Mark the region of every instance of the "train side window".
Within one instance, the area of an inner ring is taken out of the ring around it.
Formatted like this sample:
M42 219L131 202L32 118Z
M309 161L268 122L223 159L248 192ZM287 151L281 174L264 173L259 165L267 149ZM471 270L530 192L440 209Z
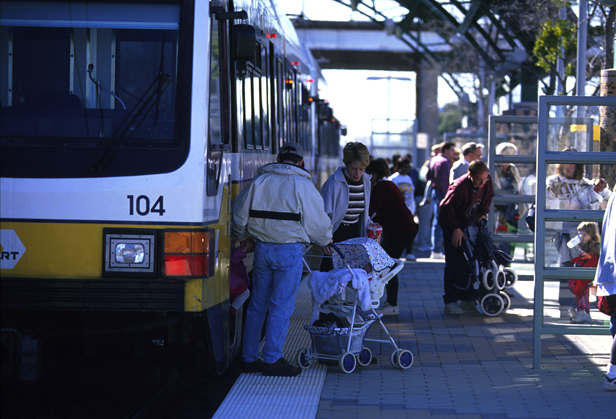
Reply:
M254 139L254 146L257 148L262 148L262 112L261 89L261 79L259 74L255 72L252 75L252 92L254 111L253 115Z
M212 19L211 44L210 69L209 104L209 143L213 145L217 143L223 143L222 105L222 101L221 74L220 69L221 65L219 44L220 36L218 26L220 25L216 19Z
M212 19L211 39L210 74L208 109L208 142L207 177L207 196L217 195L222 167L222 155L224 150L228 149L230 138L229 128L230 124L230 89L228 73L228 57L226 53L227 37L227 22Z
M244 113L244 144L246 148L254 148L253 123L253 111L252 84L253 78L251 72L249 72L246 77L243 78L242 83L242 98Z
M282 60L278 60L277 63L277 102L277 132L278 146L281 147L284 143L286 138L286 131L287 127L286 122L286 115L285 108L286 104L285 85L285 73Z
M261 52L261 75L260 79L261 87L261 102L262 116L263 138L262 144L265 150L270 148L270 127L269 123L270 119L269 117L270 113L270 98L269 93L270 89L269 84L270 80L269 73L270 68L269 63L268 51L266 47L262 45Z

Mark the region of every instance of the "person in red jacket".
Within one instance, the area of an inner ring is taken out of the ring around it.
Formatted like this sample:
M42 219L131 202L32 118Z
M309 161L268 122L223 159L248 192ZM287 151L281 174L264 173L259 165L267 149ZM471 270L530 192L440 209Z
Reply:
M372 185L369 212L373 221L379 223L383 229L381 240L381 245L388 255L394 258L400 258L410 240L414 238L418 230L418 226L415 222L413 215L406 205L404 198L397 185L386 178L390 175L387 163L382 159L377 159L372 161L366 169L366 173L372 175L371 179ZM386 315L397 315L399 311L397 302L398 290L398 278L396 274L386 285L387 299L378 311Z
M578 225L577 230L581 240L579 247L581 254L571 260L570 264L574 267L587 267L585 268L597 267L601 248L600 239L596 223L592 222L583 222ZM576 324L583 323L592 323L592 319L590 313L590 303L589 296L590 280L569 280L569 288L571 292L575 297L575 309L570 309L571 322Z
M445 255L444 288L445 314L463 314L464 310L458 305L458 301L471 301L469 297L462 292L461 284L468 284L468 278L470 274L470 270L464 257L461 245L466 238L463 232L465 227L486 217L489 212L494 192L492 181L486 164L479 159L470 163L468 174L457 179L450 185L446 195L440 204L439 222L443 232Z

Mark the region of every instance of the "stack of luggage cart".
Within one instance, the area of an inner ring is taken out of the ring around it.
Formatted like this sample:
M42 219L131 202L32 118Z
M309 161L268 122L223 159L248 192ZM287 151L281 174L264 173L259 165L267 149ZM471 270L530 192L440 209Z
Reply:
M494 246L488 228L487 220L483 219L479 223L470 225L464 229L464 234L469 239L463 241L462 250L470 271L468 283L464 289L474 299L479 311L488 316L495 316L504 312L511 307L511 299L505 289L510 288L517 282L518 276L514 269L505 266L511 264L512 257Z

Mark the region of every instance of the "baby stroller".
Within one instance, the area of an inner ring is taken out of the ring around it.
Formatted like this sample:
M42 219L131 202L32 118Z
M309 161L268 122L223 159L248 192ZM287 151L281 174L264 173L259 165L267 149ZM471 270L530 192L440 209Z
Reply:
M516 271L508 267L512 260L511 256L494 246L487 227L487 219L482 219L476 224L471 224L464 229L464 233L468 240L463 240L462 249L464 257L468 263L470 273L467 287L465 288L469 294L475 301L480 312L489 316L495 316L506 311L511 305L511 299L504 289L512 287L517 281L518 277Z
M377 242L369 238L355 238L333 245L336 251L333 257L334 270L328 273L310 272L309 283L313 298L313 324L303 326L310 333L311 345L300 350L297 355L298 364L305 369L310 367L314 359L322 361L337 361L341 372L352 373L357 365L366 366L372 362L372 354L369 348L363 347L364 341L389 343L395 348L389 359L394 367L408 369L413 364L413 356L410 351L399 348L381 320L382 316L375 311L384 292L384 287L403 267L403 261L390 258ZM390 340L366 339L367 333L374 321L379 322ZM321 319L314 322L320 313Z

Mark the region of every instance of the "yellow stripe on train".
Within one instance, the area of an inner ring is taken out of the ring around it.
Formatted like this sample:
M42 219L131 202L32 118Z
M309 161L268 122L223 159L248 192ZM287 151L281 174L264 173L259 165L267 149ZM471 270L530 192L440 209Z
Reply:
M103 228L112 228L120 230L169 230L181 229L187 231L200 229L195 227L160 225L136 225L42 222L23 222L1 221L0 226L0 271L3 277L24 278L94 280L103 278L104 240ZM199 277L179 278L185 281L184 310L198 312L229 299L229 261L228 246L229 240L226 233L226 227L220 230L220 225L213 225L211 231L217 240L211 242L217 248L210 253L212 271L204 278ZM125 277L119 274L118 281ZM127 274L126 278L132 277Z

